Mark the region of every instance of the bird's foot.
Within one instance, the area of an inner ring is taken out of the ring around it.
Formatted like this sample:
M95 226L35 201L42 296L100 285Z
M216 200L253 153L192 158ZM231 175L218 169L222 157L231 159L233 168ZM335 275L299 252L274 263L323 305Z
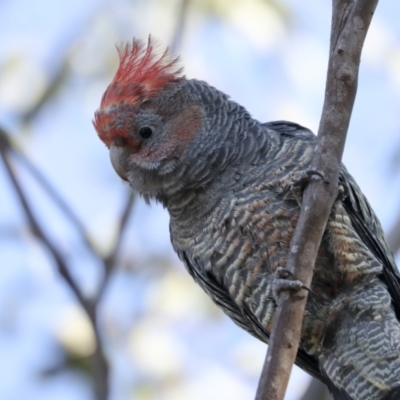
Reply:
M303 289L307 290L308 292L312 292L310 288L305 285L300 281L295 279L292 272L282 267L278 267L274 274L272 285L272 292L274 300L277 302L279 297L280 292L286 290L299 291Z
M331 211L331 215L334 215L336 212L339 204L348 197L349 193L349 189L348 186L341 183L339 183L337 196L335 200Z
M321 180L325 183L329 183L326 179L323 173L317 170L312 169L308 169L310 170L301 171L298 178L292 185L296 187L300 187L304 188L306 184L310 182L312 179Z
M342 201L346 198L347 198L349 194L349 190L348 186L341 183L339 183L338 189L338 193L336 198L336 202Z
M290 190L296 198L297 203L301 206L303 194L305 189L306 185L313 180L322 180L326 184L330 183L326 179L323 173L317 170L309 169L310 170L301 171L298 175L294 181L290 186Z

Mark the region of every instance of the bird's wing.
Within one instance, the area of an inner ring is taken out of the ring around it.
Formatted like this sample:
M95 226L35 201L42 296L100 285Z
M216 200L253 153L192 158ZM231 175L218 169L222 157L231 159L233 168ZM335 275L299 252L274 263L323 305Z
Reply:
M344 186L348 193L342 201L342 203L349 217L354 230L370 251L382 265L383 269L379 278L387 287L392 300L392 305L398 320L400 321L400 275L395 263L394 258L385 240L382 228L376 216L365 197L351 175L350 175L342 164L339 177L339 183ZM315 141L315 136L308 130L298 125L283 121L264 124L267 128L272 129L278 132L283 136L297 138L301 140L308 140ZM347 393L343 393L340 389L335 388L335 386L330 380L328 376L323 379L330 387L335 399L351 399ZM397 386L386 398L398 398L400 390ZM324 367L322 373L324 374Z
M187 270L194 280L210 297L235 323L259 339L259 337L250 325L249 327L245 321L242 313L239 307L232 299L225 289L220 285L212 274L204 270L197 259L192 258L185 252L179 250L178 254L180 258L184 263Z
M279 133L283 136L290 137L294 137L311 140L315 140L316 137L312 131L296 123L281 120L279 121L273 121L261 124L262 126L273 130Z
M345 186L348 190L348 196L343 200L343 204L351 220L353 226L360 238L374 255L383 264L383 272L381 278L388 288L391 296L394 309L398 320L400 321L400 275L394 260L392 253L387 245L381 225L370 205L353 178L342 164L339 178L339 182ZM308 129L300 125L286 121L272 121L261 125L278 132L283 136L287 136L294 137L305 140L315 140L315 135Z
M236 303L232 299L228 292L218 282L211 273L207 273L198 263L198 261L188 256L184 251L179 254L183 260L188 271L193 278L213 300L218 306L222 308L235 323L263 342L268 343L269 339L269 333L260 324L250 311L245 309L240 309ZM296 364L309 373L317 378L322 379L317 360L300 349Z
M340 184L343 184L348 191L348 195L343 201L344 207L349 216L353 226L358 235L374 255L383 265L383 271L380 277L388 288L397 319L400 320L400 276L392 253L387 245L381 225L370 205L351 175L347 171L343 165L340 172L339 180Z
M240 309L236 303L231 298L227 292L217 281L212 274L205 272L201 265L198 265L198 261L191 258L184 252L180 252L179 256L183 260L188 271L193 278L213 300L216 304L224 310L234 322L258 339L266 343L269 341L269 333L260 324L250 311L245 309ZM333 385L329 379L320 369L319 363L317 359L309 355L303 350L299 348L295 363L306 372L325 383L329 388L335 400L352 400L347 394Z

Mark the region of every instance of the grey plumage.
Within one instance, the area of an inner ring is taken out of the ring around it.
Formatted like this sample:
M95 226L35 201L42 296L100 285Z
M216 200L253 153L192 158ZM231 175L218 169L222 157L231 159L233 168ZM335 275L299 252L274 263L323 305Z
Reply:
M316 143L315 136L307 129L296 124L281 121L262 124L252 118L244 108L204 82L180 79L147 100L146 108L136 104L111 110L121 122L124 115L130 118L130 130L124 133L124 142L109 140L113 164L120 175L148 200L156 199L169 210L172 245L194 279L212 299L234 322L267 344L276 306L272 293L273 272L279 267L284 267L291 238L301 209L291 185L310 167ZM340 184L346 188L347 196L336 203L327 225L318 254L314 276L303 323L301 343L296 362L302 368L328 385L336 399L377 400L395 398L400 382L400 280L393 257L386 244L380 224L358 186L343 166L340 173ZM108 137L116 128L113 121L102 124L96 120L96 127L101 137ZM145 140L138 138L140 126L153 126L153 137ZM140 146L130 146L128 140L138 141Z

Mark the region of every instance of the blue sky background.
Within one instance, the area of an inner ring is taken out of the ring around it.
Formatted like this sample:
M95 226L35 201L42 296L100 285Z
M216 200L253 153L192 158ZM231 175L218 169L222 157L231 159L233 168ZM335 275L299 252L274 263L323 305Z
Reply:
M112 170L106 148L98 139L91 122L102 95L118 65L115 44L136 37L146 39L150 32L166 45L172 40L179 3L174 0L89 0L85 1L13 0L0 3L0 125L9 131L17 145L43 172L84 223L96 248L106 254L115 238L118 218L129 190ZM112 365L112 399L186 399L237 400L253 397L266 350L264 345L240 330L221 313L194 284L173 253L169 242L168 215L160 206L137 201L120 253L118 271L114 273L100 310L100 326L107 353ZM330 2L289 0L272 2L264 0L193 0L190 6L180 53L187 77L205 80L228 94L261 121L282 119L291 120L317 131L323 101L330 26ZM4 170L0 162L0 398L5 400L92 399L89 382L83 373L68 367L48 377L43 372L62 364L66 353L84 357L91 354L94 344L92 331L71 292L54 268L52 261L30 232ZM343 161L355 177L388 231L400 211L400 174L394 160L400 144L400 2L380 2L364 48L358 91ZM100 275L98 263L86 249L70 224L17 160L15 167L28 192L34 210L70 264L74 275L87 294L94 293ZM65 70L60 87L34 118L25 123L22 117L33 108L61 67ZM309 379L305 374L295 368L286 399L299 399Z

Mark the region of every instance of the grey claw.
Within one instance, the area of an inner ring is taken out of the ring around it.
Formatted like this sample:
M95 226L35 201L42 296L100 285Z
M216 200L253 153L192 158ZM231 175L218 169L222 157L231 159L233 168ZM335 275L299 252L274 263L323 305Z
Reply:
M345 200L349 195L349 189L346 184L339 183L338 190L338 192L334 203L330 214L332 217L336 213L338 205L339 204Z
M330 183L326 179L323 173L317 170L309 169L310 170L301 171L299 174L297 179L289 186L289 190L295 198L299 206L301 207L302 199L304 190L307 184L312 180L322 180L326 184Z
M326 185L330 182L326 180L326 179L323 173L317 170L309 169L310 170L303 171L301 174L300 178L291 185L294 187L298 187L303 189L305 185L309 182L314 178L322 180Z
M293 279L293 275L291 271L281 267L278 267L274 275L272 285L272 291L273 297L277 302L281 291L285 290L289 290L298 291L302 289L306 290L312 294L312 290L301 282L301 281Z
M342 184L340 183L338 187L338 192L337 196L336 201L341 201L348 197L349 193L349 189L348 189L347 185Z

